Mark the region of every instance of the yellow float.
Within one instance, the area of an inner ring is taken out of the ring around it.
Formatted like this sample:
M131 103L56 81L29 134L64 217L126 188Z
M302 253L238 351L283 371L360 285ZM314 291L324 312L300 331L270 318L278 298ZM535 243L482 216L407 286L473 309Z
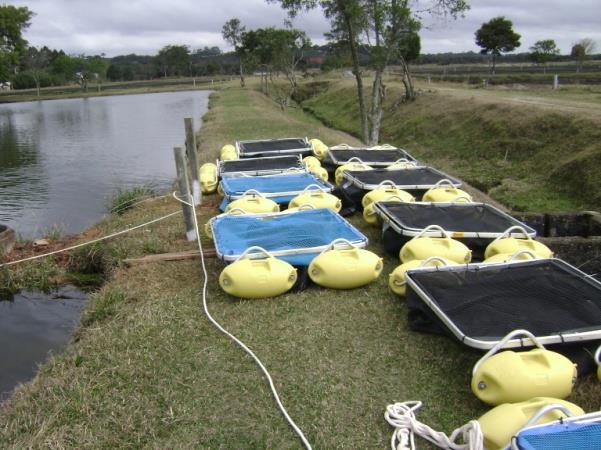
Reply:
M378 226L379 222L378 216L375 211L375 206L376 202L372 202L365 207L363 211L363 217L365 221L369 224L374 226ZM378 201L387 202L405 202L406 198L395 195L390 196Z
M597 371L597 376L599 381L601 381L601 346L599 346L595 353L594 358L598 366Z
M313 282L322 286L335 289L353 289L370 283L376 279L381 273L383 266L383 260L377 255L367 250L358 248L347 240L341 239L337 239L330 244L327 248L310 263L308 270L309 275ZM336 246L341 244L346 246L346 248L336 248Z
M320 160L313 156L308 156L302 159L303 163L307 170L312 171L312 169L321 167L321 163Z
M220 274L219 281L221 288L230 295L241 298L265 298L280 295L290 290L297 280L297 270L287 262L276 258L260 247L250 247L234 262L226 267ZM264 257L260 258L251 258L251 255L255 255L260 252Z
M532 239L521 226L512 226L501 235L488 245L485 251L484 258L487 259L499 253L512 254L520 250L527 250L535 254L541 258L553 258L553 252L545 245ZM511 236L512 232L519 232L524 238L516 238Z
M239 208L233 208L235 209L231 209L227 212L225 212L214 217L213 217L206 222L204 226L204 230L205 234L208 238L213 239L212 226L213 223L216 218L226 215L240 215L247 214L247 212Z
M482 357L473 368L471 386L472 392L482 401L491 405L498 405L504 403L514 403L524 401L534 397L544 397L565 398L570 395L577 376L576 366L567 358L559 353L547 350L528 330L514 330L506 336ZM498 353L508 341L518 337L528 337L537 348L531 350L518 352L507 350Z
M215 164L211 163L204 163L199 169L201 189L202 193L212 193L217 189L218 183L217 168Z
M483 415L478 420L484 439L484 447L488 450L501 450L511 443L511 439L518 431L527 426L551 422L572 415L583 415L584 411L576 405L564 400L546 397L538 397L519 403L508 403L497 406Z
M309 140L309 142L311 145L312 151L314 156L320 160L324 159L328 152L328 147L321 141L318 139L314 138Z
M450 237L447 231L436 225L431 225L425 228L402 247L400 251L400 259L403 264L412 260L424 260L433 256L437 256L454 262L459 264L471 262L471 250L464 244ZM425 233L435 230L439 231L443 237L436 237L424 236Z
M285 211L285 212L290 213L308 210L311 210L316 209L313 205L309 204L301 204L301 205L297 207L287 208Z
M294 208L304 204L311 205L315 208L328 208L333 210L338 213L342 207L341 199L323 190L323 188L314 184L306 187L303 192L292 199L289 203L288 208Z
M415 161L411 161L405 158L401 158L393 163L386 167L387 170L410 169L416 168L417 167L417 163Z
M439 181L422 196L422 201L427 202L472 202L472 197L466 192L455 187L451 181L447 179L444 179Z
M511 254L499 253L488 258L482 262L487 264L492 263L505 263L515 261L519 261L539 259L541 258L529 250L521 250Z
M220 160L224 161L229 160L234 160L238 159L238 155L236 149L233 145L229 144L222 146L220 153Z
M260 213L279 212L279 205L275 202L266 198L259 192L255 190L249 190L244 193L241 198L236 199L227 205L225 212L235 209L240 209L249 213Z
M341 185L343 178L343 174L345 170L354 171L361 171L372 170L372 167L368 165L363 163L359 158L353 157L348 160L347 163L343 164L336 169L335 174L335 181L337 185Z
M435 256L422 261L423 260L413 260L398 266L389 276L389 287L394 293L400 296L405 296L406 292L406 273L407 271L421 267L435 267L452 265L453 262Z
M323 181L328 181L329 175L326 169L320 166L308 170L315 175Z
M373 202L382 201L385 197L396 196L400 198L405 202L413 202L414 198L411 194L401 189L397 188L393 181L388 180L384 180L374 189L365 194L362 199L363 209Z

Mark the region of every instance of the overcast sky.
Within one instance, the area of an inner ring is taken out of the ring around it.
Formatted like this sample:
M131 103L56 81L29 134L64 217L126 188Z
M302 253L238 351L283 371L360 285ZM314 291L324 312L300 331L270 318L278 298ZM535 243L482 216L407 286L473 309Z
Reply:
M221 27L228 18L238 17L248 29L266 26L282 26L285 14L277 4L268 4L265 0L30 0L7 2L16 5L25 5L36 14L25 36L32 46L45 45L71 53L99 54L104 53L108 56L131 53L155 55L161 47L170 44L187 44L193 49L205 46L217 46L227 48L221 37ZM597 42L597 51L601 53L601 0L470 0L471 8L464 18L456 21L427 20L428 29L422 30L422 53L478 51L474 43L474 32L483 22L501 14L514 22L514 30L522 35L522 44L518 51L526 51L536 41L542 39L555 39L563 54L569 52L572 42L588 36ZM323 33L328 30L328 23L319 11L301 14L294 22L295 27L305 29L315 43L324 43Z

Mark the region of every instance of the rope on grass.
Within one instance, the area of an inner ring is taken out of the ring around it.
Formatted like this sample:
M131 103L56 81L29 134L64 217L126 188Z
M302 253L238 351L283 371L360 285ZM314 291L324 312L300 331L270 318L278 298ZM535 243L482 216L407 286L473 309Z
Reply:
M208 275L206 267L198 222L195 205L193 201L187 202L180 198L174 191L173 197L177 200L191 207L193 212L193 217L203 274L202 301L205 314L211 323L220 331L232 340L248 354L255 362L259 367L267 379L268 383L278 407L286 420L300 439L302 443L307 450L313 449L302 431L290 416L283 404L279 396L272 378L266 367L251 349L239 339L227 330L213 318L208 309L207 298Z
M483 450L483 436L479 422L472 420L465 425L453 431L450 437L444 433L437 431L422 423L417 420L415 413L423 404L419 401L409 401L405 402L392 404L387 406L384 416L386 421L396 429L391 438L391 450L415 450L415 435L421 437L442 449L459 450ZM463 443L456 442L461 438Z
M182 210L177 211L139 225L122 230L111 234L82 243L47 253L33 256L19 260L7 262L7 263L0 264L0 268L13 265L24 262L44 258L53 255L65 252L89 245L112 238L155 223L176 215L182 213Z
M157 196L151 195L138 197L127 200L115 206L109 210L110 213L117 212L121 210L121 208L125 208L129 209L139 204L154 200L158 200L164 198L169 197L169 193L165 195Z

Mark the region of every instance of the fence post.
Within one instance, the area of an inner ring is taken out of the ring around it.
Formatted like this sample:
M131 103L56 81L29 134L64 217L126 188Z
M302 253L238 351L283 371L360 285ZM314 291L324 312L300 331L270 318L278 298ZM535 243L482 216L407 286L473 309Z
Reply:
M556 74L555 73L553 80L553 89L555 90L559 88L559 76Z
M190 173L192 178L192 193L195 206L201 205L201 192L198 157L195 138L194 129L192 118L184 118L185 132L186 136L185 143L187 157L191 167Z
M186 160L186 156L183 148L179 147L174 147L174 154L177 172L177 177L180 197L186 202L190 202L191 199L188 181L188 176ZM186 229L186 237L188 241L192 241L196 239L196 232L194 223L192 207L186 204L182 203L183 212Z

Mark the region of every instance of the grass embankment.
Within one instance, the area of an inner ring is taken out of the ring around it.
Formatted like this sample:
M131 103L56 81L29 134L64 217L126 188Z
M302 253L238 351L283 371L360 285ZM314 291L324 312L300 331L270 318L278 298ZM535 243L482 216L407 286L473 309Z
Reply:
M410 104L400 103L401 89L397 83L389 82L385 113L380 140L404 147L427 163L456 175L513 209L528 211L551 211L601 208L601 186L598 182L598 169L601 164L601 116L588 116L582 113L561 112L561 105L557 105L557 111L542 107L506 103L491 97L484 99L477 95L460 97L432 86ZM357 134L359 127L353 82L348 81L330 84L318 83L305 85L300 94L304 108L326 123L345 131Z
M264 379L252 361L210 325L200 310L201 274L198 261L152 263L127 269L116 265L111 279L91 300L76 338L63 354L51 358L33 381L21 387L0 411L0 447L99 448L300 448L300 444L278 412ZM223 295L216 282L223 263L208 259L209 281L208 301L210 310L221 323L247 343L262 358L274 378L285 406L316 448L386 449L391 431L382 416L388 402L419 398L427 403L419 418L438 428L450 430L487 410L469 390L470 369L479 356L445 337L409 332L406 306L387 289L387 276L399 261L386 256L384 273L375 284L351 291L336 291L312 287L301 293L290 293L274 299L242 301ZM345 141L354 144L354 138L326 128L300 110L283 111L257 92L233 89L215 93L200 136L203 159L212 160L220 146L237 138L310 135L329 143ZM142 255L151 246L156 251L172 251L195 248L193 243L184 242L181 216L105 245L122 256ZM96 227L92 234L102 234L141 222L180 208L173 200L163 199L141 205ZM571 399L589 410L598 410L601 386L593 376L580 380ZM376 228L367 230L372 250L383 256ZM202 208L199 222L204 223L216 210ZM351 220L361 226L361 219L357 216Z

